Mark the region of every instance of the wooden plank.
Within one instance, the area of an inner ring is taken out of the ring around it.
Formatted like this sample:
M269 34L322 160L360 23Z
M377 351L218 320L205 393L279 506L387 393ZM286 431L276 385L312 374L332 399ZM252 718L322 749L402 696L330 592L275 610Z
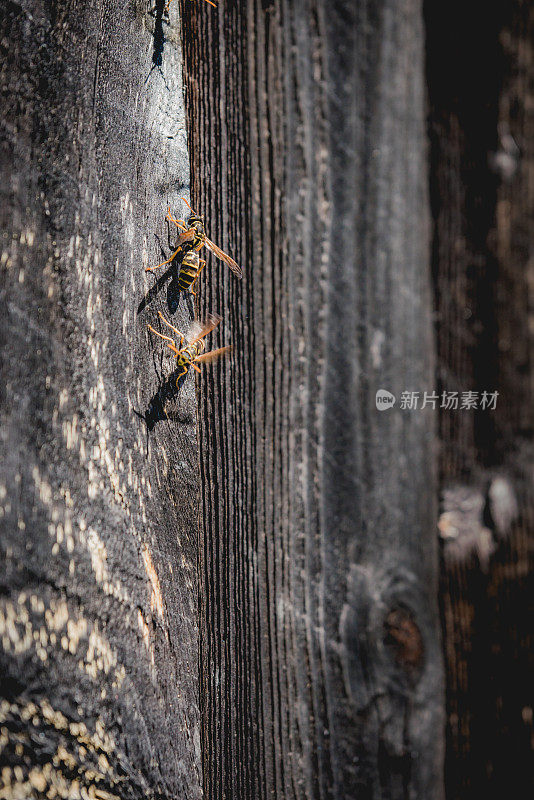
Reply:
M201 608L201 700L204 789L206 798L441 798L442 722L442 678L437 603L435 415L430 409L376 411L375 391L430 391L434 388L425 127L422 11L419 2L250 2L209 9L203 4L182 3L183 34L194 205L207 214L208 235L245 267L242 283L213 262L202 279L202 309L225 313L220 342L234 341L234 355L202 377L200 433L202 489Z
M443 9L427 3L428 82L431 108L433 200L435 218L434 261L437 291L439 368L443 389L500 392L495 412L442 412L440 423L442 446L440 468L444 500L440 525L446 534L443 547L442 606L447 667L447 796L459 800L475 797L500 798L514 785L517 797L530 797L534 788L531 766L534 742L532 714L532 538L533 524L532 463L533 398L532 391L532 297L533 129L532 104L534 14L530 3L520 1L487 7L483 15L458 3ZM445 523L451 511L456 521L452 537Z
M162 0L148 14L145 2L46 2L2 3L2 56L1 215L3 236L1 261L2 409L0 664L2 673L0 794L4 797L197 798L201 796L196 602L197 502L198 483L194 383L189 381L176 412L181 420L156 423L146 457L147 426L133 412L144 413L162 375L173 368L145 328L157 308L166 309L166 286L139 316L136 309L152 283L143 268L162 260L154 233L166 242L165 209L189 188L178 25L164 22ZM181 309L175 317L182 325L187 317Z

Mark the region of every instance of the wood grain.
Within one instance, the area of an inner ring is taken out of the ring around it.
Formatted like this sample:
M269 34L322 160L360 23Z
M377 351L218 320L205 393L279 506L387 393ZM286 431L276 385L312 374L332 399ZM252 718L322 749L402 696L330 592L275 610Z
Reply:
M194 205L207 214L208 235L244 266L243 282L213 263L203 274L201 309L224 313L220 342L234 341L233 356L204 374L200 384L200 445L202 486L201 597L201 701L204 790L206 798L441 798L442 676L437 603L435 414L430 410L378 412L375 406L375 391L433 390L433 370L422 13L419 2L249 2L208 9L202 4L182 3L183 41Z
M136 309L153 282L143 269L162 260L155 234L166 244L165 212L189 186L178 25L163 22L163 0L152 9L144 2L26 0L1 3L2 56L1 215L3 233L1 263L2 408L0 662L2 675L0 795L5 798L200 798L197 635L197 508L198 480L194 385L190 378L174 411L181 421L159 421L150 437L148 458L146 425L134 412L143 414L163 375L175 368L146 330L157 308L166 308L167 284L141 315ZM187 316L180 310L174 317L182 325Z

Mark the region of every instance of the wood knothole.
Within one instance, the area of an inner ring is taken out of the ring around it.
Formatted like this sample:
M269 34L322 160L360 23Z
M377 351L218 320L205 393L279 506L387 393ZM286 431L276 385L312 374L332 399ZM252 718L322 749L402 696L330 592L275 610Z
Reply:
M423 638L414 613L408 608L399 604L392 607L385 616L383 625L384 635L384 644L393 653L396 664L405 671L407 676L413 684L421 674L425 655Z
M359 565L352 565L348 575L347 600L340 618L340 652L347 693L358 712L372 704L377 697L395 694L407 695L412 693L423 677L428 656L425 645L425 633L430 627L426 596L420 581L411 571L397 567L378 571Z

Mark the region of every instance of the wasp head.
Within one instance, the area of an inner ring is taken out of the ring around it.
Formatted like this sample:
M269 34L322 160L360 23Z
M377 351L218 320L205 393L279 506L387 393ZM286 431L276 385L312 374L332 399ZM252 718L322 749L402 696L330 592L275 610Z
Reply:
M192 214L189 216L188 223L191 227L192 226L198 225L200 223L203 227L204 223L204 215Z

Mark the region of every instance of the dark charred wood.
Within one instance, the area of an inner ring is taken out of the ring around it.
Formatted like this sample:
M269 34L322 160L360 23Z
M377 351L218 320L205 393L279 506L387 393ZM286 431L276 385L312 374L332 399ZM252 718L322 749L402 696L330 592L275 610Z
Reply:
M447 673L447 738L446 787L449 800L498 799L509 793L512 780L515 797L529 799L534 791L533 758L532 672L534 668L532 620L534 616L533 563L534 495L532 481L534 417L532 295L534 272L533 198L534 120L532 114L534 75L534 8L525 0L481 5L426 3L431 149L431 192L435 229L433 252L437 314L438 369L442 388L499 392L496 411L473 413L443 411L440 417L440 469L444 503L439 529L444 540L441 591Z

